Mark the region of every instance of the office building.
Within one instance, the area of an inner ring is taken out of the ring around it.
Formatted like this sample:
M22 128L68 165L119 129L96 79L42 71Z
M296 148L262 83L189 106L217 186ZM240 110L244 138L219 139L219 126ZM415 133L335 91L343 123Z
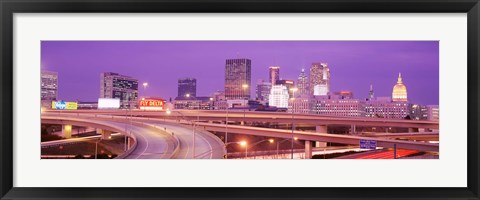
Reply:
M409 113L410 119L415 120L426 120L427 118L427 107L423 105L415 104L410 104L409 107Z
M311 100L311 108L313 114L326 115L338 116L353 117L365 117L365 102L357 99L332 99L327 96L317 96Z
M310 70L310 85L309 83L310 90L310 94L317 96L322 96L327 95L330 91L330 73L329 68L327 63L312 63Z
M251 59L240 58L242 59L227 59L225 66L225 97L230 100L235 99L250 99L251 79Z
M334 92L332 95L331 93L331 98L334 99L353 99L353 92L344 90L345 91Z
M288 108L289 94L286 86L284 85L273 85L269 97L269 106L275 106L281 108Z
M288 112L292 113L290 112L305 114L310 114L311 112L312 102L311 104L312 99L311 98L299 97L297 98L291 98L289 101L288 108Z
M294 92L296 96L296 92L294 91L295 85L293 80L278 80L276 83L276 85L282 85L286 86L287 89L289 94L289 98L294 98Z
M305 70L303 67L300 74L298 77L296 86L297 90L298 88L296 96L303 97L310 96L309 89L309 85L308 78L305 72Z
M257 82L256 89L256 99L259 101L264 102L268 102L268 96L270 95L270 91L272 86L271 82L266 81L262 80L258 80Z
M48 104L51 104L51 100L57 100L58 96L58 73L56 72L46 71L42 71L41 74L41 100L44 100L48 102Z
M439 121L439 106L437 105L428 105L426 106L427 112L427 120L434 121Z
M269 79L272 86L275 85L276 85L277 81L281 80L280 79L280 67L278 66L270 66L269 69Z
M196 97L196 79L194 78L182 78L178 79L178 97L182 97L189 96Z
M404 119L408 116L409 112L409 106L408 102L398 101L394 101L389 97L376 97L376 98L366 101L366 105L365 109L366 115L367 117L378 118L400 119Z
M215 105L214 97L192 97L194 96L186 97L182 97L178 96L180 97L176 97L174 101L173 100L174 109L178 109L199 110L213 110L215 109Z
M120 99L120 108L138 108L138 80L134 78L116 73L110 72L104 72L106 73L101 73L100 78L100 98Z

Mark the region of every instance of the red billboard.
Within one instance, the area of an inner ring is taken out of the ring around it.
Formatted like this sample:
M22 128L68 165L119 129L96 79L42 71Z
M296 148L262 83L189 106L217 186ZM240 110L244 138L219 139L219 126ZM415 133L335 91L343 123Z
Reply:
M165 105L165 100L157 99L143 99L139 101L139 105L141 109L148 109L163 110Z

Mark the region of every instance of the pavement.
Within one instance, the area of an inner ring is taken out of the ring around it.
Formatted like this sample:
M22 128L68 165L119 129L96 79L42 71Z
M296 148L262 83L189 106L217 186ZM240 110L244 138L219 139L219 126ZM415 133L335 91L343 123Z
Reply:
M173 124L166 122L158 122L150 121L145 124L152 124L161 127L166 128L167 132L172 133L173 131L173 135L179 139L180 144L180 148L175 158L182 159L192 159L195 152L195 159L223 159L225 152L224 144L216 136L209 132L196 128L194 130L193 126L185 125ZM193 142L193 131L195 131L195 146Z

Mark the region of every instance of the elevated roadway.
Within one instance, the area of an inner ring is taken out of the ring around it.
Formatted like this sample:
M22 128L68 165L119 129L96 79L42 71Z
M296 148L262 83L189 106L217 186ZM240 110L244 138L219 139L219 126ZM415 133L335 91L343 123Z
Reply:
M59 124L66 124L78 126L83 126L107 129L133 136L137 143L136 148L125 157L127 159L160 159L164 158L187 159L193 158L193 154L195 151L195 159L220 159L226 154L225 147L222 141L212 134L204 130L195 130L195 146L193 142L192 126L171 123L158 121L153 121L137 120L134 118L128 118L120 116L113 116L72 113L44 113L42 116L42 123Z
M326 116L326 115L303 114L295 113L294 118L296 124L323 125L350 125L372 127L390 127L413 128L426 128L434 130L439 130L439 123L434 121L414 120L405 120L378 118L356 117ZM124 115L126 114L136 116L172 118L183 118L189 120L195 120L199 119L203 121L225 121L227 114L225 110L176 110L170 114L168 114L164 111L153 111L133 110L129 111L121 110L72 110L67 113L87 113L113 115ZM292 113L245 111L228 110L228 120L231 121L260 122L281 123L292 123ZM48 111L51 112L59 112L57 111Z

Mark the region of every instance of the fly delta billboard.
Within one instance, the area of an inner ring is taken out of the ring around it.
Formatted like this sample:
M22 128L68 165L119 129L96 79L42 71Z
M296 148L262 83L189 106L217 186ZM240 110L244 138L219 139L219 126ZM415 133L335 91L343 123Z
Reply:
M78 104L77 102L73 102L57 101L52 101L52 109L65 110L74 110L78 109Z

